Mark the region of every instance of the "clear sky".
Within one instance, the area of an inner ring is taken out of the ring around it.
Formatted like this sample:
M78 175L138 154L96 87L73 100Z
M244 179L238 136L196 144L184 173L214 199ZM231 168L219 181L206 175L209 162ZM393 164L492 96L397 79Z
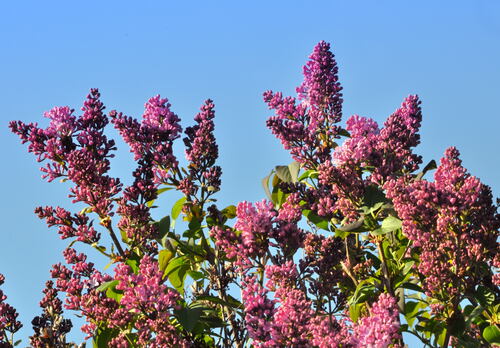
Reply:
M65 184L43 182L34 158L7 129L8 120L36 121L44 125L43 113L56 105L68 105L78 110L90 88L99 87L108 112L114 108L139 118L148 97L159 94L170 99L173 109L187 127L205 98L213 98L216 105L216 133L220 147L220 163L224 170L222 191L218 196L222 205L244 200L255 201L265 197L259 182L275 164L288 164L292 160L264 125L270 114L262 100L262 92L271 88L291 95L300 83L302 67L315 44L321 40L330 41L340 68L340 79L344 89L344 115L358 114L375 118L380 123L410 94L419 94L423 102L422 143L417 151L427 160L439 159L446 148L454 144L461 151L464 164L475 175L491 186L496 197L500 196L500 159L498 153L500 142L500 1L456 1L123 1L2 1L0 7L0 147L4 164L1 171L1 207L0 272L7 276L3 288L11 304L18 308L25 327L19 337L24 338L31 334L30 319L39 312L38 302L51 265L62 260L61 251L68 243L59 240L56 231L48 229L32 212L36 205L56 205L70 207ZM130 182L133 160L124 144L118 141L120 149L112 173ZM160 218L167 210L156 212ZM183 151L179 141L178 154Z

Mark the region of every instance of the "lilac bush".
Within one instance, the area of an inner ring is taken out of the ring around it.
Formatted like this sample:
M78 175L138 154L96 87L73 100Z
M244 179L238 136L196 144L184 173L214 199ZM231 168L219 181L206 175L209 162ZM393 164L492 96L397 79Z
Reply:
M422 168L423 159L412 151L420 143L421 101L411 94L380 127L373 119L353 114L342 127L342 88L338 79L338 68L328 42L319 42L303 69L304 81L297 89L297 97L266 91L263 99L274 113L266 123L295 162L276 166L263 181L265 199L255 203L243 201L227 207L218 206L215 196L221 188L222 169L217 165L218 147L214 134L215 105L211 99L205 101L191 126L183 130L168 100L156 95L148 101L141 121L114 110L106 115L97 89L90 90L79 116L70 107L55 107L44 115L51 121L44 130L35 123L11 122L10 127L43 165L44 178L50 182L57 178L74 183L69 192L73 203L83 203L85 208L75 213L60 207L38 207L35 213L70 243L62 253L64 261L53 266L40 305L43 313L33 319L30 344L35 347L76 347L66 338L73 326L62 310L80 315L86 320L81 329L96 347L405 347L405 335L413 335L428 347L483 347L500 344L499 237L500 217L489 187L463 168L457 148L447 149L439 165L432 161ZM116 143L104 133L110 122L129 146L137 165L130 187L108 174ZM16 345L13 335L21 326L14 308L4 302L6 298L0 290L0 348ZM175 193L183 195L172 207L170 214L155 222L152 215L158 195ZM87 244L109 259L110 269L98 269L77 246ZM174 156L174 147L181 137L185 146L186 167ZM434 180L425 177L435 169Z

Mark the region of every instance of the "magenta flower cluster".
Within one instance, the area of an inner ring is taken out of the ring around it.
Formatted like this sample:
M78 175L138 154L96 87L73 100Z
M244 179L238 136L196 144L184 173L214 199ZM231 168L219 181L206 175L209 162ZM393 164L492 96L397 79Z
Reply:
M430 296L436 297L442 300L459 299L461 294L474 288L485 277L493 277L489 272L485 273L483 265L493 266L499 251L497 240L500 226L500 218L492 201L491 189L480 182L476 177L472 176L462 167L458 151L454 147L447 149L435 174L434 183L422 180L408 184L406 176L386 183L387 196L393 200L395 208L402 220L405 233L413 243L413 247L420 255L419 271L424 277L425 288Z
M276 115L268 119L267 126L281 141L284 147L291 152L293 158L308 168L313 168L316 162L322 162L329 157L334 141L338 137L339 127L335 124L340 121L342 114L342 88L338 80L338 68L328 43L322 41L314 49L309 61L304 68L304 74L305 78L303 84L297 88L299 103L294 97L283 97L281 92L266 91L263 96L270 109L276 110Z

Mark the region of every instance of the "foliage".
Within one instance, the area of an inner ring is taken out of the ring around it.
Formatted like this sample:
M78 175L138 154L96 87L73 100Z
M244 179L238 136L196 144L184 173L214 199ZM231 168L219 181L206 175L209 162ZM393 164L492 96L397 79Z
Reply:
M60 207L38 207L35 212L51 226L57 226L60 237L71 241L63 253L65 263L54 264L41 306L44 313L33 320L34 334L30 339L32 346L70 347L65 338L72 324L62 317L62 307L83 316L87 323L81 328L97 347L404 347L402 332L410 333L430 347L482 347L500 343L499 267L498 238L500 216L492 201L491 190L463 168L456 148L447 149L438 167L433 160L421 170L422 159L412 151L420 143L419 130L422 117L419 97L409 96L381 127L372 119L353 115L341 126L343 100L337 65L328 43L318 43L304 68L304 81L297 89L297 98L270 91L264 92L264 100L275 113L266 124L292 155L294 163L276 166L262 182L267 199L255 203L241 202L235 206L219 207L214 196L221 188L221 168L216 165L218 150L214 135L214 103L207 99L192 125L183 132L187 166L182 167L172 151L175 141L183 136L179 117L171 111L169 102L157 95L148 101L141 121L112 110L107 117L97 89L91 90L78 117L69 107L55 107L44 115L51 121L45 130L32 123L11 122L10 127L46 167L41 168L49 182L57 178L73 183L70 196L86 208L76 213ZM104 134L109 121L120 133L134 155L137 164L130 187L108 174L116 143ZM5 303L0 291L0 347L14 345L12 336L20 327L14 309ZM78 243L88 244L109 259L110 270L97 270L87 256L73 248ZM177 200L168 215L155 222L151 214L159 194L167 194ZM423 178L429 171L436 169L433 181ZM57 296L64 293L64 306Z

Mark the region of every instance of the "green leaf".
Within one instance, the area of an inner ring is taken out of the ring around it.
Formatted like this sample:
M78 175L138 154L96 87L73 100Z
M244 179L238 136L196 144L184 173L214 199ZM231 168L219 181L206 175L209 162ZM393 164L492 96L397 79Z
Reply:
M329 222L328 220L324 218L319 216L312 211L310 210L303 210L303 214L307 219L313 223L318 227L327 231L329 231L328 224L329 226Z
M421 287L416 284L408 282L404 283L400 286L403 288L411 290L418 292L424 293L424 291Z
M492 344L500 344L500 329L495 325L490 325L483 330L483 336L486 341Z
M108 328L99 328L93 338L93 347L96 348L105 348L109 347L109 344L112 339L118 335L119 331L120 330Z
M368 230L364 225L364 218L361 218L356 221L352 223L344 225L339 228L335 229L344 232L364 232Z
M290 172L289 167L287 166L280 165L275 167L276 175L284 182L290 183L293 182L292 175Z
M171 272L168 276L168 278L170 282L175 288L179 293L183 294L184 292L184 283L187 273L186 273L189 268L189 265L184 265L182 266L177 268Z
M172 228L175 223L175 221L179 216L186 201L186 197L181 197L173 206L171 212L172 224Z
M403 269L402 274L405 275L410 272L413 267L415 263L415 261L413 260L408 260L404 265Z
M476 291L476 298L478 301L483 307L487 307L491 305L495 302L495 295L492 290L484 286L480 285Z
M298 176L300 169L300 163L299 163L295 161L288 165L288 167L292 180L294 183L298 181Z
M450 319L448 328L450 332L450 334L454 336L458 336L463 333L466 327L466 324L465 319L461 311L456 311Z
M203 308L193 308L185 307L180 310L175 312L177 318L179 322L183 327L186 330L190 332L193 330L198 322L203 311Z
M230 205L223 209L221 212L226 218L231 219L235 218L236 216L236 206L232 205Z
M410 326L412 326L415 319L415 317L418 313L421 306L420 302L413 301L409 301L405 303L404 313L406 320Z
M371 234L384 234L395 231L396 230L401 228L402 224L401 220L396 217L390 215L383 220L381 228L378 229L372 232L374 233Z
M338 134L342 136L349 137L349 138L351 137L349 132L345 129L344 128L340 128L340 131L339 129Z
M376 210L382 206L382 205L388 201L386 198L384 193L377 186L371 185L367 187L366 187L364 196L363 200L364 204L372 210Z
M242 308L242 304L236 299L233 297L229 296L227 300L228 301L225 301L219 297L207 295L203 295L198 297L197 296L197 301L206 301L234 308Z
M271 193L269 189L269 184L270 178L274 171L271 171L271 173L262 179L262 185L267 196L269 200L273 200L272 199Z
M187 274L185 273L190 269L189 259L185 256L181 256L170 260L164 272L164 277L168 277L168 278L171 283L179 292L184 293L184 282Z
M117 280L111 280L106 282L105 282L100 285L96 290L99 291L104 291L108 289L110 287L115 286L120 282Z
M189 261L186 256L183 255L175 258L171 260L170 261L167 266L164 272L164 277L168 276L168 275L176 269L185 265L189 265Z
M162 193L173 189L173 187L165 187L163 188L157 189L157 195L160 195Z
M165 271L170 261L174 255L175 254L171 251L167 249L164 249L159 252L158 259L159 265L159 269L163 272Z
M205 278L205 276L202 272L190 270L188 270L187 273L193 280L199 280Z
M121 299L123 296L123 291L119 290L116 289L116 285L113 286L106 289L106 296L109 298L114 299L119 303Z
M138 271L139 269L139 263L140 259L136 254L132 254L125 262L132 270L136 275Z
M484 309L481 305L478 305L472 310L468 317L466 321L466 325L468 325L481 315L483 313Z
M319 172L315 170L306 170L298 179L298 181L302 181L307 178L315 179L316 178L319 176Z
M358 304L354 304L349 307L349 315L353 323L357 322L357 321L361 315L362 308L366 306L365 305L364 303L356 303Z
M170 220L170 216L166 215L168 216L163 217L160 221L157 222L159 237L160 241L165 235L167 235L170 230L171 221Z
M421 180L426 173L431 170L437 169L437 164L435 160L431 160L424 168L422 171L423 172L418 173L416 177L416 180Z

